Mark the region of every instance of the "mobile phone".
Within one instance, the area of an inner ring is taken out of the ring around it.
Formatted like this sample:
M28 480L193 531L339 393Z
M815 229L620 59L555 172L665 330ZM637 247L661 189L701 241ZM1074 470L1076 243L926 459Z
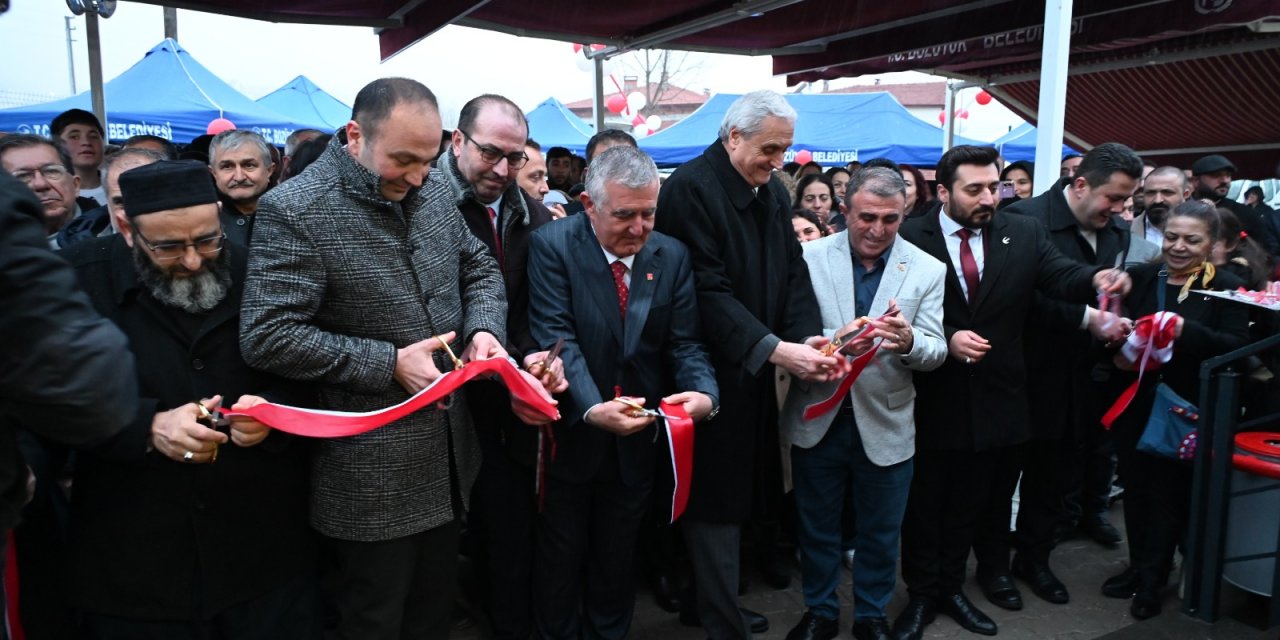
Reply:
M1001 200L1015 197L1016 193L1013 181L1005 180L1007 181L1001 181L998 192L998 195Z

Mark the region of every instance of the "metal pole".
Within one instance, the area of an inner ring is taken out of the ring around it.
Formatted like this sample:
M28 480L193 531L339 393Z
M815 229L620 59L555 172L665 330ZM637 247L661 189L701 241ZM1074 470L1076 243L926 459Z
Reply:
M1033 193L1044 193L1058 181L1064 128L1065 103L1067 88L1067 70L1069 55L1072 18L1072 0L1046 0L1037 124L1036 162Z
M947 83L944 99L944 123L943 146L943 153L949 151L954 144L954 139L953 120L952 113L954 109L955 97L955 86L950 79Z
M1229 504L1230 485L1239 400L1239 373L1229 369L1212 377L1209 383L1217 388L1211 391L1213 403L1210 407L1201 407L1201 421L1204 422L1205 411L1212 412L1211 422L1198 430L1199 448L1209 447L1207 451L1202 450L1197 453L1197 477L1193 490L1193 502L1198 502L1200 509L1191 516L1201 515L1203 519L1191 530L1199 534L1199 545L1189 545L1187 563L1193 563L1198 585L1189 580L1189 586L1199 586L1184 602L1184 611L1189 615L1202 621L1213 622L1218 618L1219 599Z
M75 74L75 62L74 57L72 32L74 28L72 24L74 17L69 16L64 17L66 34L67 60L69 77L70 93L74 96L77 92Z
M593 117L596 133L600 132L604 130L604 115L605 111L603 93L603 82L604 74L603 69L604 57L602 56L592 58L593 66Z
M100 41L98 25L98 15L93 11L86 11L85 15L89 62L90 79L93 111L103 126L107 126L107 122L103 92L103 83L101 61Z
M166 39L171 39L177 42L177 29L178 25L177 20L176 7L163 7L164 35Z

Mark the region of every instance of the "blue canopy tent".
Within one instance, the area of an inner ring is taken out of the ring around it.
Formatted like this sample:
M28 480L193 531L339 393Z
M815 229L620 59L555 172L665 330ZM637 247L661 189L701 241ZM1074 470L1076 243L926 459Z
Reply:
M860 94L786 95L786 99L799 113L792 147L786 152L785 159L791 162L800 150L809 150L815 162L830 166L846 164L850 161L886 157L896 162L928 167L934 166L942 152L943 130L913 116L886 91ZM689 116L671 127L640 140L640 147L650 153L660 166L675 166L696 157L716 138L726 110L740 95L718 94ZM956 136L955 144L988 144Z
M352 108L321 89L305 76L299 75L280 88L258 99L256 103L297 121L320 122L326 125L320 129L331 133L344 125L350 120Z
M526 114L529 124L530 137L537 141L544 151L550 147L558 146L565 147L575 154L585 156L585 146L594 132L583 120L568 110L561 102L554 98L549 98Z
M282 146L289 133L298 128L325 128L324 123L307 119L294 119L257 104L211 73L173 40L167 39L151 49L138 63L104 85L107 114L106 130L108 140L122 141L134 135L152 134L177 142L186 142L205 133L209 123L216 118L229 119L237 128L255 130L273 144ZM0 110L0 131L49 135L49 123L57 114L72 108L91 110L91 96L87 91L76 96L52 102Z
M1007 162L1023 161L1034 162L1036 153L1036 143L1037 129L1029 123L1024 123L997 139L992 143ZM1071 154L1083 154L1064 143L1062 147L1062 157Z

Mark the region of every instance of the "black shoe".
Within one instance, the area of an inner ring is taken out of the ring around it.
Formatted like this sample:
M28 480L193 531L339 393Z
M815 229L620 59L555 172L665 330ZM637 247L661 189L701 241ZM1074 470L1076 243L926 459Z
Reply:
M761 634L765 633L769 630L770 626L768 619L763 615L753 611L740 607L740 611L743 616L748 627L753 634ZM700 618L695 608L691 606L681 610L679 616L679 621L681 625L689 627L696 627L701 626Z
M1033 592L1042 599L1054 604L1065 604L1069 602L1069 594L1066 587L1053 573L1047 563L1031 561L1019 556L1015 556L1012 563L1013 574L1030 585Z
M990 577L978 576L978 582L986 598L992 603L1004 609L1016 611L1023 609L1023 602L1022 597L1013 580L1009 574L999 574Z
M895 640L921 640L925 628L935 620L936 614L936 605L932 599L912 598L905 609L900 613L893 625L893 632Z
M1138 578L1137 572L1133 567L1129 567L1119 574L1107 579L1104 583L1101 590L1103 595L1108 598L1125 599L1133 598L1137 590Z
M806 610L800 621L786 634L786 640L830 640L838 635L839 629L837 620L819 617Z
M1074 523L1062 522L1054 526L1053 535L1053 545L1056 547L1072 539L1076 536L1076 528Z
M1161 603L1158 593L1151 593L1143 591L1135 594L1130 607L1130 613L1136 620L1145 620L1160 614L1161 612Z
M1107 519L1103 514L1097 516L1081 518L1078 528L1080 533L1090 538L1096 542L1108 548L1116 548L1122 540L1120 533Z
M774 548L760 554L757 558L757 569L767 585L776 590L782 590L790 587L792 576L792 566L787 554L781 548Z
M852 628L852 636L857 640L893 640L892 632L886 618L866 618L868 619L856 620Z
M980 610L961 592L939 598L938 611L951 617L962 627L971 632L983 635L992 636L996 635L998 630L996 623Z
M661 609L669 613L677 613L683 608L684 600L674 577L664 573L654 575L652 586L652 591L656 602Z

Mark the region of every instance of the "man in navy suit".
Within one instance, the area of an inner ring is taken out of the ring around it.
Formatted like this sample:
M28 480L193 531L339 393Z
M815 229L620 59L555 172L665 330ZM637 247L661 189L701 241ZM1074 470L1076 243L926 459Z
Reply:
M561 400L563 420L554 426L555 455L544 458L544 505L535 525L534 616L539 638L622 638L629 629L634 600L631 575L633 550L651 486L656 453L661 451L654 417L614 399L622 395L650 409L662 402L681 405L695 422L713 416L719 395L714 373L700 338L691 257L680 241L653 231L659 183L654 161L637 149L620 145L594 159L582 199L586 213L545 225L533 234L528 265L531 330L535 341L544 349L564 338L562 359L570 390Z

